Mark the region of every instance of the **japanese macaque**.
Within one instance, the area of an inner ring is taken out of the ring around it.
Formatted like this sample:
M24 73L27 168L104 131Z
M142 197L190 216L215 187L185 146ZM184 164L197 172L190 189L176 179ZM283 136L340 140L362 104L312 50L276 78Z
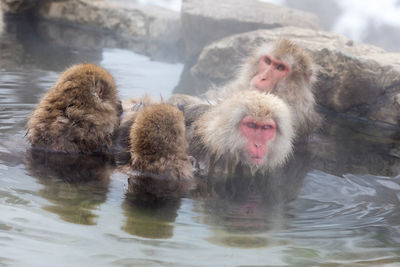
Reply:
M235 79L221 88L214 88L209 90L205 95L206 101L212 104L217 103L229 97L235 92L245 90L255 90L276 95L280 97L289 107L292 111L293 117L293 123L296 133L297 140L305 140L318 127L320 120L320 116L316 113L314 95L312 91L312 87L316 80L315 67L310 56L304 49L292 42L286 39L282 39L270 44L264 45L256 49L250 57L245 60L238 73ZM168 102L172 104L180 104L185 107L190 106L197 105L199 100L193 97L182 95L174 95ZM188 119L188 123L194 119Z
M293 122L299 137L307 137L314 131L319 124L320 120L320 116L315 112L315 102L312 85L316 82L316 67L313 63L311 56L301 47L286 39L281 39L271 44L267 44L255 49L254 53L245 61L240 70L237 79L227 85L221 91L216 93L224 98L232 94L232 91L242 90L242 88L247 88L273 94L278 96L286 102L293 111ZM211 90L208 94L210 96L215 95L215 90Z
M294 133L291 110L281 99L269 93L265 94L254 90L243 90L213 106L209 106L209 110L204 112L198 104L200 112L204 114L194 121L190 139L190 154L196 158L208 174L215 172L230 174L234 173L238 167L248 169L252 175L258 172L263 173L271 171L284 164L292 152ZM196 109L191 109L188 113L195 113Z
M130 134L132 125L134 124L138 115L139 115L143 108L153 105L161 104L160 102L153 100L150 96L146 95L144 97L138 98L132 98L125 100L121 101L121 105L123 113L117 138L114 145L115 159L118 165L123 165L129 163L131 159L130 146Z
M93 64L86 63L72 66L63 72L52 89L48 91L33 112L27 123L27 136L33 148L59 152L78 153L106 152L111 148L113 135L118 128L122 110L120 101L118 100L116 86L113 77L104 69Z
M0 8L0 36L3 32L4 28L3 17L3 13L1 5Z
M191 159L187 153L188 144L185 135L185 131L184 118L182 112L176 107L166 104L148 104L148 106L145 101L135 104L143 107L140 108L134 107L131 115L127 114L128 120L124 121L121 135L124 135L124 131L129 131L126 135L128 139L128 149L130 156L127 173L130 176L128 180L128 196L136 200L145 201L151 201L159 199L173 199L184 195L190 191L194 184L193 175L194 170Z

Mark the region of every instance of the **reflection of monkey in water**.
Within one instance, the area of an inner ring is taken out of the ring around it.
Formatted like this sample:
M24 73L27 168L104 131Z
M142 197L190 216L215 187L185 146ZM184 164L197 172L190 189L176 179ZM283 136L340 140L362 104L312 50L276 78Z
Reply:
M287 223L290 224L292 215L291 213L292 207L291 202L297 198L301 190L304 179L311 167L311 156L306 146L301 146L296 149L292 158L283 166L266 175L257 175L250 177L242 173L238 172L233 175L227 180L222 180L212 175L205 178L204 184L202 190L207 196L204 202L204 217L201 221L212 225L218 225L218 231L213 231L213 234L207 240L212 243L229 247L252 248L268 246L275 242L281 242L268 234L264 235L259 233L268 232L287 228Z
M150 203L146 203L146 205L141 205L144 203L132 203L128 197L121 206L127 221L121 229L130 234L147 238L169 238L173 236L174 222L178 215L177 211L179 208L181 203L180 199L163 200Z
M39 192L41 196L49 200L52 203L42 208L59 215L63 220L74 223L89 225L95 225L97 216L93 211L106 200L106 196L108 191L109 179L113 168L108 164L109 159L102 155L71 154L43 151L44 150L29 149L26 154L25 160L25 164L29 173L34 177L44 186Z
M128 175L130 175L129 180L128 196L145 201L149 198L173 198L181 196L188 192L193 187L193 169L191 159L187 154L187 142L185 136L185 130L184 119L181 111L175 107L165 104L151 104L137 110L134 108L133 114L127 114L129 120L124 120L121 130L122 144L129 144L126 149L129 153ZM127 141L123 141L124 137Z
M91 153L92 152L105 152L111 147L113 135L119 124L119 117L121 113L121 106L117 96L117 92L115 83L111 75L104 69L98 66L91 64L79 64L73 66L62 73L54 87L45 95L33 112L27 123L27 135L32 147L51 151Z

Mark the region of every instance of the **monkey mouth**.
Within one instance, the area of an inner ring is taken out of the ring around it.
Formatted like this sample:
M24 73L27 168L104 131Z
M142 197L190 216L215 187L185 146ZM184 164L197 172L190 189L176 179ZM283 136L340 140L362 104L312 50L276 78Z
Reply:
M275 87L275 85L273 84L268 84L263 86L255 85L251 85L251 88L249 89L255 90L260 92L269 93L273 91L274 91Z
M250 156L250 162L254 164L259 164L263 163L264 159L264 157L258 156Z

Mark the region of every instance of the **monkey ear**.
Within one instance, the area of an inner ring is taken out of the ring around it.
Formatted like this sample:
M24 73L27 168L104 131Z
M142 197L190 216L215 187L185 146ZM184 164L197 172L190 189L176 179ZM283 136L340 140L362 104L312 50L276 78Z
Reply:
M142 101L135 103L131 108L131 110L132 112L136 112L140 110L144 107L144 105Z
M311 84L315 83L317 79L317 75L318 71L320 68L314 64L313 65L305 75L306 80Z
M95 87L95 92L97 96L101 99L103 99L104 90L104 86L102 82L98 82Z
M305 78L308 83L310 83L310 82L312 78L312 72L307 72L309 73L305 73Z
M123 112L123 108L121 100L118 100L117 103L117 108L118 116L121 116Z
M182 103L178 103L177 105L176 103L177 108L183 113L184 113L185 108L183 104Z

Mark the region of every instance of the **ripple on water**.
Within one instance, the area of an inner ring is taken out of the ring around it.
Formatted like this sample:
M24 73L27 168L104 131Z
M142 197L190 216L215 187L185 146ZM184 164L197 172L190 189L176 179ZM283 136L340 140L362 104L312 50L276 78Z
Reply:
M294 243L309 248L317 248L322 258L352 262L362 258L366 262L372 262L380 258L390 262L397 257L400 239L398 223L400 219L400 204L397 196L400 190L399 186L400 181L399 177L394 178L380 177L368 175L364 176L346 175L339 177L318 171L313 171L307 176L298 200L293 203L294 210L292 211L295 215L290 228L277 234L281 237L286 238L290 237Z
M54 81L55 73L46 71L27 69L26 70L22 68L20 71L2 71L2 75L0 75L0 137L5 139L20 129L23 129L27 118L33 108L36 104L41 94L50 88Z

